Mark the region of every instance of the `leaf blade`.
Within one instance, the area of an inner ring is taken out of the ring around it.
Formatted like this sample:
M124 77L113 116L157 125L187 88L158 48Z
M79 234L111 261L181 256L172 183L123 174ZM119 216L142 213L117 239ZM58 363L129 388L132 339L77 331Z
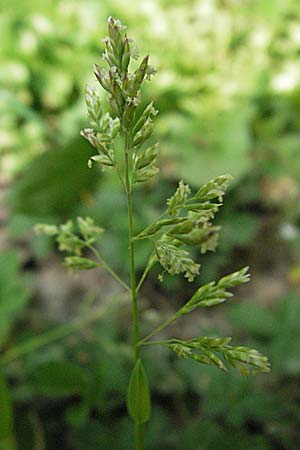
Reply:
M144 368L140 358L136 363L130 378L128 389L127 398L127 407L130 417L138 424L142 424L148 421L150 417L151 409L151 404L150 393L147 376Z
M3 441L13 434L13 414L12 403L10 395L6 381L4 376L2 372L0 372L0 407L1 411L0 418L0 442Z

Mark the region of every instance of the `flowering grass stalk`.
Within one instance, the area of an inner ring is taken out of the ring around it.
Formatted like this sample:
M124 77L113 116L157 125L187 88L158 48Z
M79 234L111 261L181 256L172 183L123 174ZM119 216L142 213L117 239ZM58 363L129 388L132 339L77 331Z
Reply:
M81 270L87 270L99 267L106 269L130 294L132 302L134 367L130 378L127 396L127 407L135 428L135 450L144 450L144 424L149 420L151 409L150 392L146 373L142 360L142 348L151 345L160 345L168 348L182 358L188 358L202 364L213 365L224 371L230 366L237 368L244 374L266 372L270 369L268 359L255 350L240 346L231 346L231 338L214 338L202 336L186 341L175 338L163 340L151 340L155 335L185 315L199 308L210 307L227 301L232 296L231 289L250 280L247 267L222 278L199 287L194 294L176 313L146 336L141 338L139 326L138 292L153 265L158 262L164 270L159 277L162 282L164 272L174 275L182 274L190 282L199 276L200 265L193 260L187 248L196 247L203 253L215 250L218 241L219 227L212 224L215 215L221 206L226 189L231 179L230 175L218 176L193 193L188 185L181 180L176 191L167 201L165 211L151 224L135 235L133 223L132 194L136 185L147 181L158 174L157 159L159 151L158 144L146 144L153 133L154 119L158 112L151 102L141 111L141 87L155 72L147 56L137 63L138 55L132 40L127 37L124 26L118 20L108 18L108 36L103 40L105 47L103 58L107 64L107 68L101 68L95 64L94 73L100 85L107 93L110 112L105 112L97 90L87 87L85 96L90 126L81 132L96 150L96 154L88 160L89 168L94 164L116 171L125 192L128 212L128 230L130 287L126 284L104 260L95 246L96 239L103 233L103 229L97 226L91 218L78 218L76 223L70 221L60 226L40 224L36 226L37 231L55 237L60 250L69 253L65 258L65 266ZM135 246L146 238L154 246L140 281L136 281L135 258ZM121 135L124 145L122 155L116 154L114 142ZM85 249L89 250L93 257L86 256Z

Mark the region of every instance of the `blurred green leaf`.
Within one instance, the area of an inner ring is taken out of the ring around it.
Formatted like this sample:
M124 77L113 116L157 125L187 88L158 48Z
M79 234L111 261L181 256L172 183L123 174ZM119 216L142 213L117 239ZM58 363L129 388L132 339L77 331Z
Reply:
M278 331L278 323L271 311L258 305L252 304L249 301L244 303L232 306L229 312L229 319L233 325L235 330L248 333L253 336L264 337L268 337L270 338L276 335Z
M75 427L81 427L86 424L89 419L90 407L89 402L83 400L77 405L73 405L69 407L66 413L66 421L71 425Z
M37 394L54 397L78 395L82 395L86 393L87 385L87 376L83 369L73 363L67 362L53 362L55 361L41 364L35 367L28 375L28 382Z
M195 420L187 424L187 429L185 434L181 438L181 448L189 448L195 450L221 450L219 449L250 450L256 449L263 450L271 450L271 445L265 437L253 434L253 435L248 434L242 430L235 428L225 429L227 428L219 424L208 421Z
M190 124L190 119L186 117L171 116L166 119L171 132L168 136L168 140L162 145L168 153L174 155L175 159L176 175L196 186L218 176L221 173L231 173L237 183L239 178L251 169L249 125L250 113L247 109L243 110L235 110L218 112L210 111L202 112L205 114Z
M40 219L50 217L59 218L64 217L72 212L74 207L78 202L84 204L88 199L96 184L99 174L97 175L96 171L87 167L87 161L91 155L91 151L85 143L78 140L75 140L62 150L56 150L52 152L48 152L36 159L15 184L12 189L9 196L9 203L11 211L15 214L23 214L36 216L39 215Z
M25 277L19 273L19 266L16 253L13 251L5 251L0 254L0 335L0 343L4 342L14 323L19 317L30 298L28 289Z
M13 432L13 410L11 397L6 380L2 372L0 370L0 447L2 442L11 436Z

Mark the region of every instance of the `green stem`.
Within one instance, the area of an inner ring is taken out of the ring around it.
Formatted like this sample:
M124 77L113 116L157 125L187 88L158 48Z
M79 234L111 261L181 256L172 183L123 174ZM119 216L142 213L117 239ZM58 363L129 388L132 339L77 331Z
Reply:
M140 238L140 235L144 233L154 225L160 220L167 214L167 211L165 211L159 215L154 221L134 237L135 240L144 239L146 239L150 236L146 235Z
M143 450L144 446L143 441L144 443L144 429L143 425L135 423L135 443L136 449L141 450L139 449Z
M129 150L128 135L125 130L125 165L126 179L125 181L126 185L127 203L128 215L129 247L130 269L131 296L132 300L133 329L133 341L135 364L140 358L139 335L138 307L137 300L136 278L135 271L135 261L133 225L132 203L131 198L131 191L129 167ZM134 428L136 450L144 450L143 439L143 428L141 424L135 424L135 430Z
M174 339L170 339L168 340L156 340L148 342L149 341L147 341L142 344L139 345L142 345L146 346L153 345L167 345L174 341Z
M117 173L123 187L125 193L126 191L126 187L124 183L124 181L119 168L118 163L116 166Z
M147 341L156 334L163 330L164 329L168 326L175 322L180 316L178 313L176 313L156 328L144 338L139 342L139 344L140 346L145 344L146 340Z
M136 291L137 292L139 291L147 275L153 266L156 261L156 259L155 252L152 252L148 260L148 262L142 275L139 281L137 286Z
M108 271L115 279L117 281L128 291L131 292L131 290L129 286L117 275L114 271L106 262L101 256L97 250L92 245L88 244L85 245L92 250L102 267Z

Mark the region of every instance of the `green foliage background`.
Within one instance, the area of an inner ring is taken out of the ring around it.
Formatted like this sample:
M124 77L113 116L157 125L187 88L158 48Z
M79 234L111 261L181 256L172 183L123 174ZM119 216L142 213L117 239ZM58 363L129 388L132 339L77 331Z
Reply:
M50 242L32 237L32 225L39 221L58 222L80 214L89 214L106 230L101 249L106 258L120 271L127 275L126 208L116 180L85 165L92 151L79 135L79 130L87 124L83 95L85 83L97 84L92 77L92 64L100 59L100 38L106 34L106 19L110 15L120 18L128 27L143 53L149 53L158 73L144 97L145 103L154 98L160 112L155 137L161 143L161 182L153 181L135 194L136 227L145 226L160 212L163 200L172 192L179 177L195 187L222 173L232 173L234 180L219 219L222 228L220 247L216 254L202 257L201 283L228 272L238 264L252 265L253 282L230 307L186 325L187 332L198 326L203 334L229 330L246 343L250 343L270 356L273 372L254 380L242 379L234 374L224 375L185 361L175 361L162 352L147 350L147 370L153 385L155 410L147 432L148 450L294 450L300 446L299 415L300 334L298 325L300 316L299 209L300 186L299 127L300 97L299 91L300 13L298 0L149 0L145 1L81 0L64 1L2 0L0 14L1 45L0 50L0 182L5 198L1 220L0 295L0 334L5 379L0 381L1 398L0 440L4 449L131 449L124 400L131 362L128 346L130 315L126 302L99 320L79 328L75 334L62 330L65 340L51 339L46 348L38 348L6 363L15 349L61 322L59 314L49 316L37 281L49 267L58 266ZM144 313L146 328L156 316L179 305L189 289L181 282L166 278L164 285L159 285L154 274L143 290L143 301L150 309ZM63 320L68 323L76 316L86 317L91 307L90 297L101 303L104 290L113 299L120 294L106 288L105 280L84 280L85 292L76 291ZM147 246L138 246L137 263L141 268L149 251ZM14 410L14 430L12 434L11 403ZM83 308L77 306L86 297Z

